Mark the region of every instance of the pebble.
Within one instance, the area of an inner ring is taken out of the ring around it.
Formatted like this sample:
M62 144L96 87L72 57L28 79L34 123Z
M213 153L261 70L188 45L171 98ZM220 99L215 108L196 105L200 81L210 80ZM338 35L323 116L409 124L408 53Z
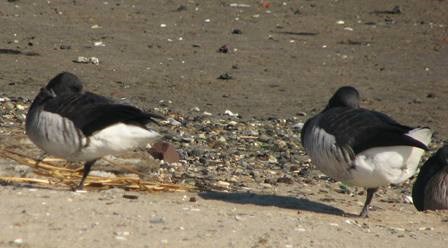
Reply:
M25 242L24 241L22 238L18 238L14 240L13 243L17 245L21 245Z
M94 41L94 46L97 47L102 47L106 46L104 42L102 41L96 41L95 43Z
M432 227L421 227L417 229L420 231L427 231L425 230L430 231L434 230L434 228Z
M92 57L88 58L86 57L80 56L75 60L72 62L78 63L82 63L87 64L89 63L97 65L99 64L99 59L96 57Z
M161 224L165 223L165 219L163 217L155 216L153 217L148 221L152 224Z
M291 127L296 130L301 131L304 125L304 123L300 122L295 124Z
M224 114L232 117L237 117L240 115L237 113L233 113L233 112L229 110L225 110Z
M217 182L213 185L217 188L225 189L229 189L230 187L230 183L223 181L219 181Z
M236 3L230 3L229 6L232 7L236 7L247 8L252 6L248 4Z
M130 194L125 194L124 193L123 198L130 199L134 199L132 200L138 199L139 196L138 195Z
M239 29L233 29L231 33L234 34L239 34L237 35L242 34L242 31Z
M404 195L406 196L403 196L403 202L409 204L413 204L413 201L412 196L408 195Z
M170 125L177 126L181 126L182 124L182 123L172 118L168 118L167 120Z
M232 75L228 73L224 73L220 75L219 75L217 79L224 80L228 80L233 79Z
M180 156L176 149L176 147L169 143L160 141L162 142L157 142L153 144L151 148L148 151L151 155L153 158L165 161L165 162L172 163L178 162L180 160Z

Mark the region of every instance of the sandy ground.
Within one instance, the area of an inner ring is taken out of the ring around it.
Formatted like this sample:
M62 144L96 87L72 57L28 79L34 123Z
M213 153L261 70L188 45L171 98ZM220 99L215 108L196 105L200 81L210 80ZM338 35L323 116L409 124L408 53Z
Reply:
M356 86L362 93L364 107L386 112L401 122L414 126L429 126L436 131L436 139L445 140L448 135L447 117L448 81L448 2L444 1L349 1L274 1L263 4L259 1L23 1L0 1L0 94L33 98L40 87L58 72L69 71L81 76L90 90L116 98L125 98L144 108L152 108L161 100L172 101L170 106L178 111L186 111L194 107L217 114L227 109L240 113L244 118L291 117L304 113L312 114L320 110L337 87L348 84ZM124 199L120 190L84 193L6 186L0 188L1 201L0 206L0 246L5 247L193 247L379 247L445 247L448 235L448 216L445 212L417 213L411 204L403 203L400 188L386 189L374 200L375 210L366 221L340 212L359 213L364 196L339 195L326 190L326 183L318 182L312 185L295 184L267 189L255 184L253 193L180 193L142 194L135 200ZM79 56L99 58L99 65L75 63ZM220 80L219 76L226 73L232 76L231 80ZM224 44L228 49L227 53L217 52ZM249 6L231 7L232 2ZM188 201L192 195L197 202Z
M178 193L141 195L135 200L124 199L122 190L111 190L102 192L75 193L63 191L3 187L0 191L3 200L0 212L1 224L0 243L2 247L14 247L21 238L25 247L210 247L376 247L380 244L386 247L445 247L447 240L448 215L440 213L417 213L411 205L377 203L383 210L377 211L367 220L354 217L343 217L329 213L332 208L318 201L301 199L295 190L301 186L288 187L286 195L271 193L246 194L242 193L216 193L186 194ZM343 206L357 212L360 206ZM190 202L190 197L195 197L197 202Z

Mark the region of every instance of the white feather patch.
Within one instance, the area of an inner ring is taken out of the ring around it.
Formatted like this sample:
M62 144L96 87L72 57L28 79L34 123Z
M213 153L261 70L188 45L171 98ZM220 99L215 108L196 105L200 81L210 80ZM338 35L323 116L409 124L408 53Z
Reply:
M369 188L374 188L390 184L399 184L411 177L415 173L421 157L425 151L423 149L407 146L392 146L390 147L382 147L369 149L357 155L354 161L355 168L351 170L353 178L346 183Z
M160 138L160 134L154 131L145 129L134 125L128 125L123 123L119 123L108 127L100 131L93 133L90 137L90 141L86 147L82 149L80 153L76 155L76 158L71 158L78 160L90 160L108 155L121 153L127 150L139 147L145 147L148 143L152 143Z
M392 184L398 184L408 179L415 174L419 163L424 152L424 150L416 147L406 146L392 146L390 147L380 147L368 149L357 155L354 164L356 169L351 170L353 176L352 180L346 182L351 184L371 188ZM426 145L430 143L432 135L432 131L427 128L417 128L408 132L407 135L421 142Z

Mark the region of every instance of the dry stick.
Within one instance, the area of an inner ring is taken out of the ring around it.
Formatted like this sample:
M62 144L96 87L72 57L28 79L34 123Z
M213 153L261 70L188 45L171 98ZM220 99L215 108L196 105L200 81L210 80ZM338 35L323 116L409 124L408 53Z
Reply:
M15 182L16 183L34 183L47 184L51 184L50 180L48 179L27 178L25 178L9 177L5 177L1 176L0 179L0 181L3 181L7 183Z
M90 176L86 184L99 188L123 187L131 190L150 191L186 191L194 189L192 186L154 183L131 177L107 178L94 176ZM36 173L55 178L61 183L68 185L72 185L75 181L79 180L80 175L77 170L62 168L47 162L41 162L37 164L37 160L32 159L21 153L4 149L0 150L0 154L4 156L20 163L29 165L33 168L37 169ZM0 177L0 181L23 183L25 182L34 183L45 184L47 185L56 184L59 182L53 182L49 179L18 178L14 177ZM107 160L109 162L121 167L122 166ZM129 167L123 166L124 168L129 169ZM134 173L141 174L141 173L135 171Z
M48 162L40 161L38 164L36 160L35 160L28 157L28 156L15 151L13 151L6 149L2 149L4 150L0 150L0 154L1 153L5 156L11 159L15 160L17 159L12 158L11 154L18 156L20 158L19 161L20 162L27 164L35 168L41 168L55 170L68 171L72 172L74 170L61 167L58 166Z

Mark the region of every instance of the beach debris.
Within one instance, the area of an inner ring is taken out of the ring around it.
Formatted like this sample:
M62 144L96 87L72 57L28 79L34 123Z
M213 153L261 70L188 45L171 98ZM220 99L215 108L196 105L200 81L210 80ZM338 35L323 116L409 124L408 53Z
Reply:
M89 63L97 65L99 65L99 59L96 57L91 57L77 56L79 57L75 60L73 60L73 62L78 63L89 64Z

